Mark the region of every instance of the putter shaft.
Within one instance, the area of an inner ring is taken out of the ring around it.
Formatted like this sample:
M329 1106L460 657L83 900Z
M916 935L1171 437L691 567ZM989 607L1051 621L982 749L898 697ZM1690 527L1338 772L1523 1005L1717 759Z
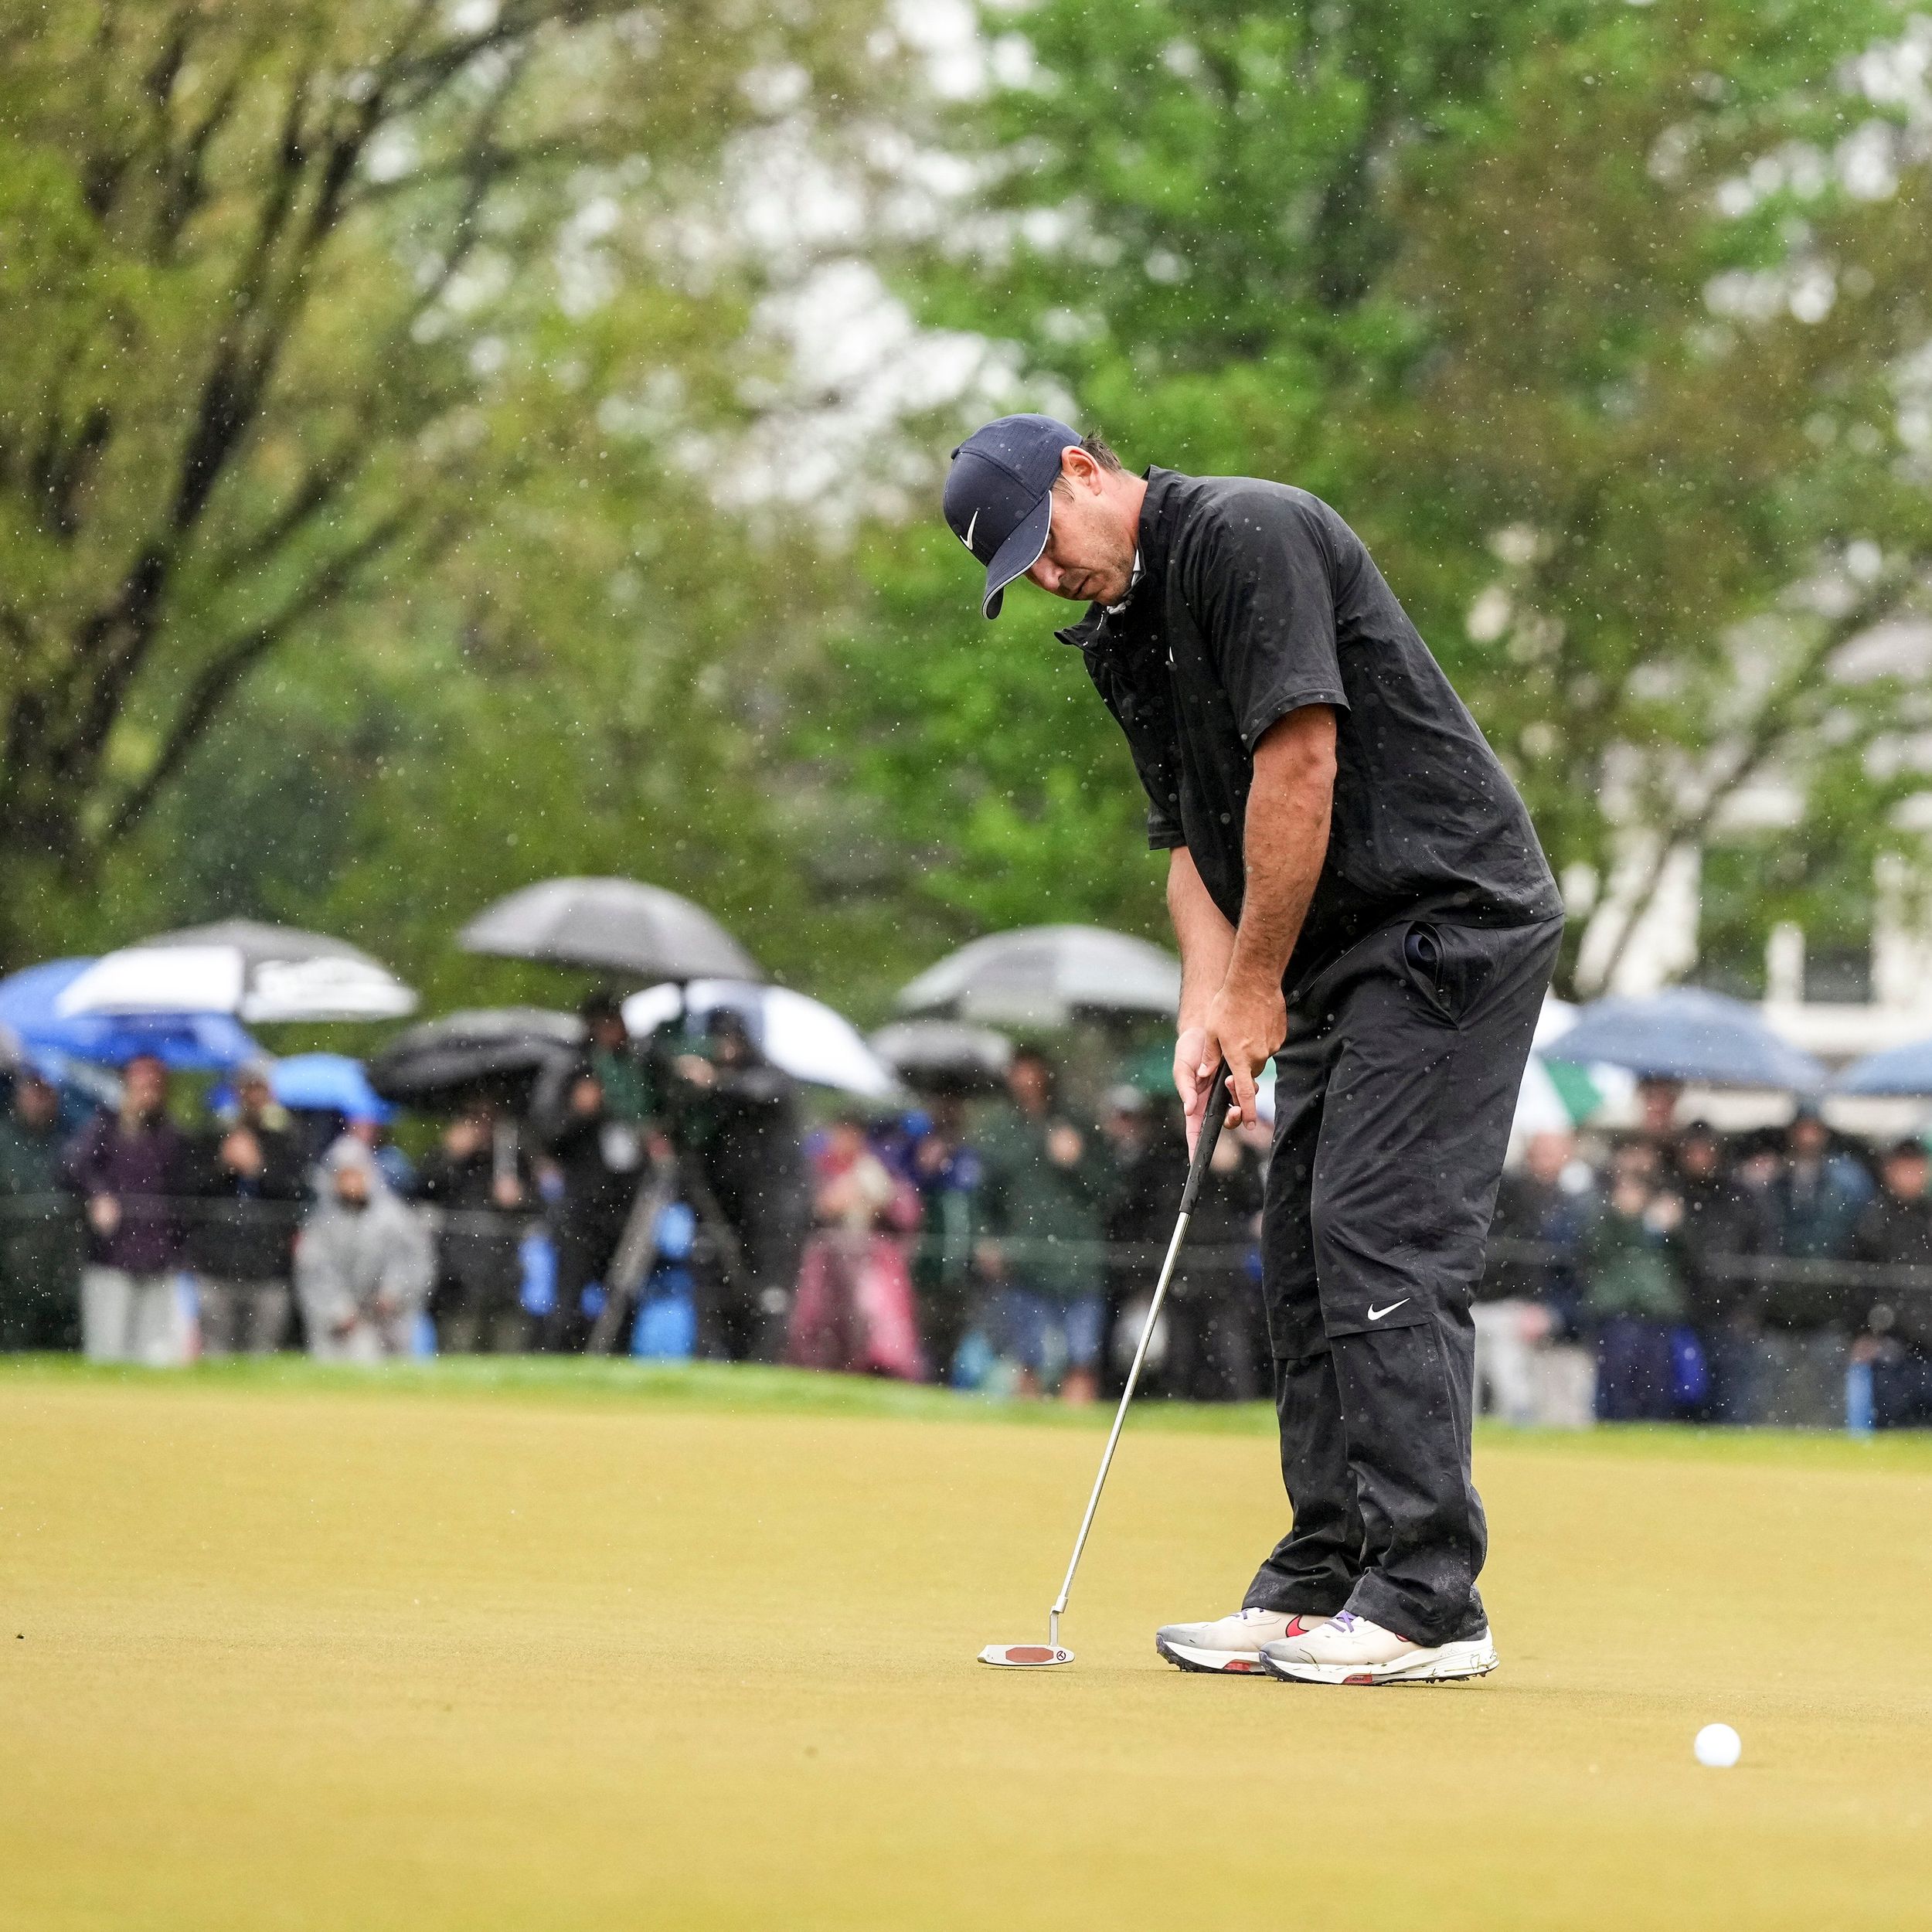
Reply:
M1138 1342L1126 1382L1059 1595L1049 1613L1049 1642L1057 1646L1057 1620L1066 1610L1077 1570L1094 1519L1164 1298L1175 1268L1191 1216L1185 1209L1179 1216Z
M1058 1622L1066 1609L1073 1584L1165 1294L1171 1281L1205 1175L1230 1103L1225 1062L1215 1072L1175 1230L1144 1323L1060 1593L1049 1611L1049 1645L1058 1648Z

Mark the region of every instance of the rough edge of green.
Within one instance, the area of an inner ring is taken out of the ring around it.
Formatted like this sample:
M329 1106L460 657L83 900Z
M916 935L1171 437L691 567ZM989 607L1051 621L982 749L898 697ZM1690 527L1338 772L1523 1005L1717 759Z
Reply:
M173 1371L90 1363L70 1355L0 1355L0 1395L17 1386L305 1396L418 1396L443 1400L509 1400L571 1405L638 1403L709 1413L910 1420L1095 1429L1111 1420L1111 1404L1070 1410L1054 1403L996 1400L893 1381L753 1365L646 1362L628 1359L472 1356L400 1362L373 1369L318 1364L296 1355L204 1362ZM1477 1429L1479 1451L1502 1448L1678 1458L1932 1471L1932 1433L1902 1432L1859 1439L1831 1432L1759 1429L1702 1429L1685 1425L1608 1425L1584 1431L1512 1428L1484 1423ZM1267 1404L1199 1404L1154 1400L1136 1408L1134 1427L1228 1435L1271 1436L1275 1417Z

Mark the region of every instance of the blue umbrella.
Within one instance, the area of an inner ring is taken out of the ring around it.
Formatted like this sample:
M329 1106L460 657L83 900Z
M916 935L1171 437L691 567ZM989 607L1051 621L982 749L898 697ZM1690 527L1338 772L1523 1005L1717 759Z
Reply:
M1845 1094L1910 1097L1932 1097L1932 1039L1898 1046L1865 1056L1845 1069L1834 1083L1834 1091Z
M80 959L53 961L22 971L0 981L0 1023L9 1026L30 1053L59 1052L96 1065L120 1066L138 1056L154 1055L176 1071L227 1070L265 1056L255 1040L230 1016L220 1014L60 1016L55 1009L59 995L94 963Z
M274 1098L287 1108L338 1113L350 1118L386 1122L393 1117L396 1110L375 1093L361 1062L349 1056L328 1053L312 1053L288 1056L275 1063L270 1080Z
M1577 1025L1544 1050L1546 1057L1574 1063L1607 1063L1645 1077L1679 1080L1713 1085L1812 1093L1825 1083L1821 1063L1775 1035L1752 1005L1698 988L1675 988L1646 997L1607 998L1583 1008Z

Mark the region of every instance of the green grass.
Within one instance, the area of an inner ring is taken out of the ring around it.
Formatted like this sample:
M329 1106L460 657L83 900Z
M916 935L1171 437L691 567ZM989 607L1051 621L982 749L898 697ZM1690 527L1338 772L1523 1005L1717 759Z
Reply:
M170 1372L90 1363L73 1355L0 1355L0 1392L46 1378L61 1385L264 1389L285 1396L311 1394L532 1399L546 1403L649 1403L726 1413L814 1415L1012 1424L1105 1431L1114 1412L1112 1402L1073 1410L1056 1402L995 1399L883 1379L754 1365L530 1355L443 1357L395 1362L376 1369L314 1363L299 1355L228 1359ZM1478 1424L1477 1439L1530 1451L1541 1445L1558 1453L1794 1461L1813 1466L1932 1468L1932 1431L1900 1431L1857 1438L1832 1431L1702 1428L1665 1424L1616 1425L1580 1432ZM1131 1429L1273 1437L1275 1415L1265 1403L1202 1404L1149 1399L1135 1406Z
M442 1362L362 1374L282 1361L141 1374L40 1359L0 1369L0 1693L8 1771L0 1816L0 1927L33 1932L636 1932L637 1928L1187 1932L1420 1925L1437 1932L1899 1927L1924 1918L1932 1674L1920 1638L1932 1579L1932 1444L1646 1430L1481 1437L1477 1468L1493 1529L1487 1592L1505 1668L1489 1681L1433 1692L1326 1692L1175 1674L1151 1655L1154 1623L1229 1608L1283 1517L1265 1411L1151 1407L1131 1423L1064 1632L1080 1660L1066 1672L1002 1674L972 1662L981 1645L1039 1636L1106 1419L787 1372L522 1360ZM1690 1737L1714 1718L1738 1726L1745 1760L1731 1773L1696 1767Z

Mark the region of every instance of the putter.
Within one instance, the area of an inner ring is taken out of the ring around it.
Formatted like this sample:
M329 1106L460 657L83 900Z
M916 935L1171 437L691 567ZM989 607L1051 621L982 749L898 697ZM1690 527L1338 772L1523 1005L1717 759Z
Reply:
M1074 1654L1060 1646L1058 1636L1059 1620L1066 1610L1073 1584L1155 1325L1211 1158L1231 1103L1225 1061L1215 1072L1180 1206L1177 1223L1141 1330L1121 1396L1059 1595L1049 1610L1047 1643L986 1646L978 1655L982 1663L1005 1668L1036 1668L1073 1663Z

